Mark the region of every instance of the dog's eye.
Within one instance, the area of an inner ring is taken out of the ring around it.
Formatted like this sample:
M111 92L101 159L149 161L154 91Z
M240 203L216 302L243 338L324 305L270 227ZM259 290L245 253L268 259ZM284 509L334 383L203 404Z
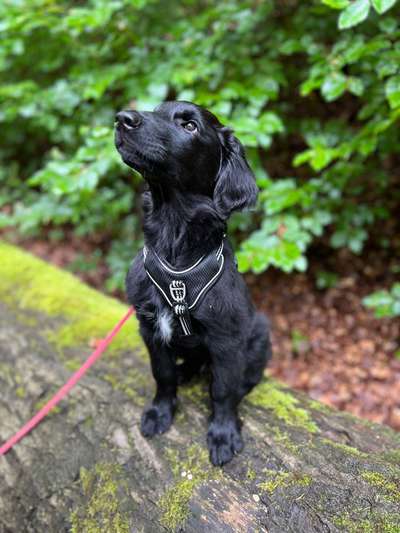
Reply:
M182 125L187 131L192 132L197 131L197 127L196 123L192 121L188 121L188 122L182 124Z

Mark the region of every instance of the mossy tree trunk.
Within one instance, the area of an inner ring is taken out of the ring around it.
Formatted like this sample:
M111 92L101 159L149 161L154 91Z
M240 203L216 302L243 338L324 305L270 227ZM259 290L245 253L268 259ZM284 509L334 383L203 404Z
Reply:
M266 380L247 398L241 409L245 450L223 469L210 467L205 446L208 407L206 379L182 388L175 424L167 434L147 442L139 433L138 424L142 407L151 399L153 387L146 356L138 338L136 321L132 320L121 333L117 341L62 404L38 427L0 461L0 531L5 533L73 531L85 533L158 532L165 530L193 532L333 532L337 531L400 532L400 468L399 436L387 428L367 423L325 407ZM0 244L0 438L2 442L18 429L68 377L90 352L89 343L105 335L126 310L124 306L89 289L68 274L57 270L8 245Z

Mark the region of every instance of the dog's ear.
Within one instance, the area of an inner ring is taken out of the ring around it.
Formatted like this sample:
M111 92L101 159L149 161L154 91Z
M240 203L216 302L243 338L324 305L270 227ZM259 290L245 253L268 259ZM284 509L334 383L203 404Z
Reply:
M218 135L220 139L222 150L220 168L216 180L213 197L215 206L222 217L226 220L233 211L240 210L253 206L256 202L258 191L255 181L255 177L248 164L245 155L243 146L230 129L225 127L218 128Z

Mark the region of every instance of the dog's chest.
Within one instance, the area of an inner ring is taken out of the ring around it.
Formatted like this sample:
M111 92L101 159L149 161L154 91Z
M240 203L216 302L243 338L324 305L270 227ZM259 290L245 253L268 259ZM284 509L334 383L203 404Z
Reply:
M183 333L180 325L172 310L167 307L156 312L154 318L154 335L164 344L184 349L194 347L202 343L197 331L194 330L192 335L186 336Z
M157 336L161 339L161 341L167 344L170 343L173 336L175 327L175 321L173 313L169 308L165 308L165 309L158 311L155 318L155 327Z

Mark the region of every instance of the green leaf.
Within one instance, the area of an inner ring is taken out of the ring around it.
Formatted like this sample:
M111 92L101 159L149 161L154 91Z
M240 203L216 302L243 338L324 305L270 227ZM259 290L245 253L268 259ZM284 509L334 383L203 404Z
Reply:
M263 132L267 134L271 134L277 132L283 132L284 128L283 124L280 118L276 113L271 112L267 112L259 117L258 124L259 129Z
M369 0L355 0L340 14L338 24L339 29L346 29L354 26L360 23L366 19L369 13L370 8L370 4Z
M301 272L305 272L307 270L308 262L306 257L305 256L301 256L295 261L294 266L297 270Z
M332 8L332 9L336 9L340 10L346 8L349 4L349 0L322 0L322 3Z
M309 162L312 157L313 153L313 150L307 150L298 154L297 154L293 160L293 164L296 168L297 167L307 162Z
M306 96L312 92L315 89L319 88L321 85L322 80L320 78L316 79L314 78L310 78L312 79L308 79L300 85L300 92L301 96Z
M397 18L387 16L385 17L379 21L379 28L384 32L389 34L393 34L396 30L398 26L398 22Z
M396 108L400 106L400 75L396 75L388 79L385 85L385 91L386 97L389 102L389 104L392 109Z
M399 69L399 58L391 57L387 57L386 53L380 62L377 64L376 68L379 78L383 78L391 75L395 75Z
M394 298L398 298L400 301L400 283L398 282L394 284L391 289L391 293Z
M333 157L334 153L331 149L320 146L317 146L312 152L312 156L310 164L314 170L319 171L321 170L330 163Z
M316 285L318 289L323 290L335 287L337 284L338 280L338 276L336 273L327 271L320 271L322 270L316 272Z
M325 100L329 102L335 100L341 96L345 90L347 86L347 78L340 72L332 72L325 78L321 88L322 95L324 96Z
M236 257L238 262L238 270L243 273L249 271L251 267L251 260L250 256L246 252L240 251L236 253Z
M370 307L374 307L390 305L392 301L392 300L389 294L386 290L380 290L382 291L377 291L368 296L364 298L363 302L366 306Z
M388 10L395 4L397 0L371 0L373 7L380 15Z
M396 283L391 289L391 291L384 290L376 291L363 299L364 306L375 309L375 316L379 318L400 316L400 284Z
M352 77L348 79L348 88L351 93L357 96L361 96L363 94L364 90L364 85L363 80L359 78Z

